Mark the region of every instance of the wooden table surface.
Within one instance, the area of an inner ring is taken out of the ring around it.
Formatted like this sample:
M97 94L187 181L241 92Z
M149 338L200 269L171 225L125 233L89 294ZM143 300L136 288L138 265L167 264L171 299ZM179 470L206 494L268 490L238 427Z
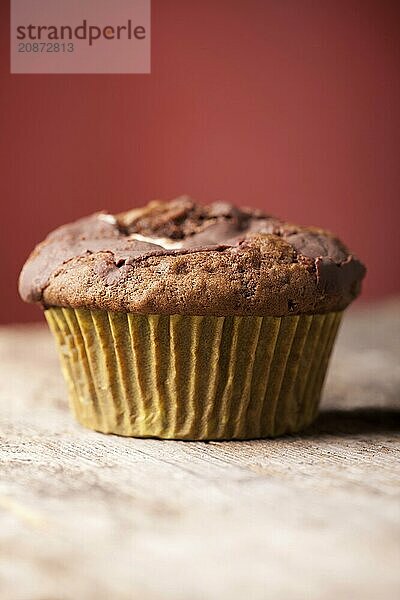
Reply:
M399 453L400 367L399 362L400 302L393 302L347 312L332 361L319 420L306 434L274 440L212 443L125 439L84 430L70 416L53 342L44 326L16 326L0 328L0 600L122 600L295 599L389 599L400 598L400 514Z

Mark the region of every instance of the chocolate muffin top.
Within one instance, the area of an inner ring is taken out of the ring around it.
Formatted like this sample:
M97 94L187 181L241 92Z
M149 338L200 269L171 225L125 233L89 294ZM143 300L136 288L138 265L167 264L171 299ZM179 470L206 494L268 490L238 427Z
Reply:
M186 196L168 202L152 201L147 206L115 215L101 212L56 229L33 251L22 270L19 284L20 294L25 301L39 303L44 307L53 306L78 307L147 314L225 315L263 315L278 316L337 311L343 309L359 294L365 268L336 237L321 229L292 225L258 211L218 202L206 206L198 204Z

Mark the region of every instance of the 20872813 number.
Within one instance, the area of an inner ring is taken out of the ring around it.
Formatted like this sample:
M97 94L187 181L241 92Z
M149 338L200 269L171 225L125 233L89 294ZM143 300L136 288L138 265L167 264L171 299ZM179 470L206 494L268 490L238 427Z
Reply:
M61 42L63 43L55 42L19 42L18 45L18 52L29 53L54 52L52 53L65 52L74 52L74 44L71 42Z

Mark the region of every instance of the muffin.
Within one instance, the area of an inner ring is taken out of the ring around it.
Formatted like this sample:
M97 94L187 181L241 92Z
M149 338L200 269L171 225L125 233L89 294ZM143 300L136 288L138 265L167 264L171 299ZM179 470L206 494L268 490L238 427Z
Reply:
M261 438L296 432L310 424L315 418L329 359L343 311L358 294L366 269L335 236L321 229L301 227L276 219L262 212L219 202L204 206L185 196L168 202L152 201L147 206L115 215L100 212L57 229L33 250L22 270L18 289L24 301L40 304L56 341L73 413L81 424L102 432L129 436L196 440Z

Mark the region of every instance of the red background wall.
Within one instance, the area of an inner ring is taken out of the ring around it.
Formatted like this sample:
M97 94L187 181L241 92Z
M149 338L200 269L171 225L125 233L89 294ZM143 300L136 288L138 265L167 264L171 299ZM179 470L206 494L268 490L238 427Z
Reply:
M398 244L400 181L400 82L399 3L379 0L152 0L152 75L9 75L9 11L6 1L1 1L0 158L1 237L1 320L8 322L42 318L38 309L24 305L17 296L16 282L19 269L34 244L57 225L102 208L117 212L156 197L167 198L186 192L203 201L222 199L256 206L294 221L325 226L338 233L369 266L364 298L374 298L399 291Z

